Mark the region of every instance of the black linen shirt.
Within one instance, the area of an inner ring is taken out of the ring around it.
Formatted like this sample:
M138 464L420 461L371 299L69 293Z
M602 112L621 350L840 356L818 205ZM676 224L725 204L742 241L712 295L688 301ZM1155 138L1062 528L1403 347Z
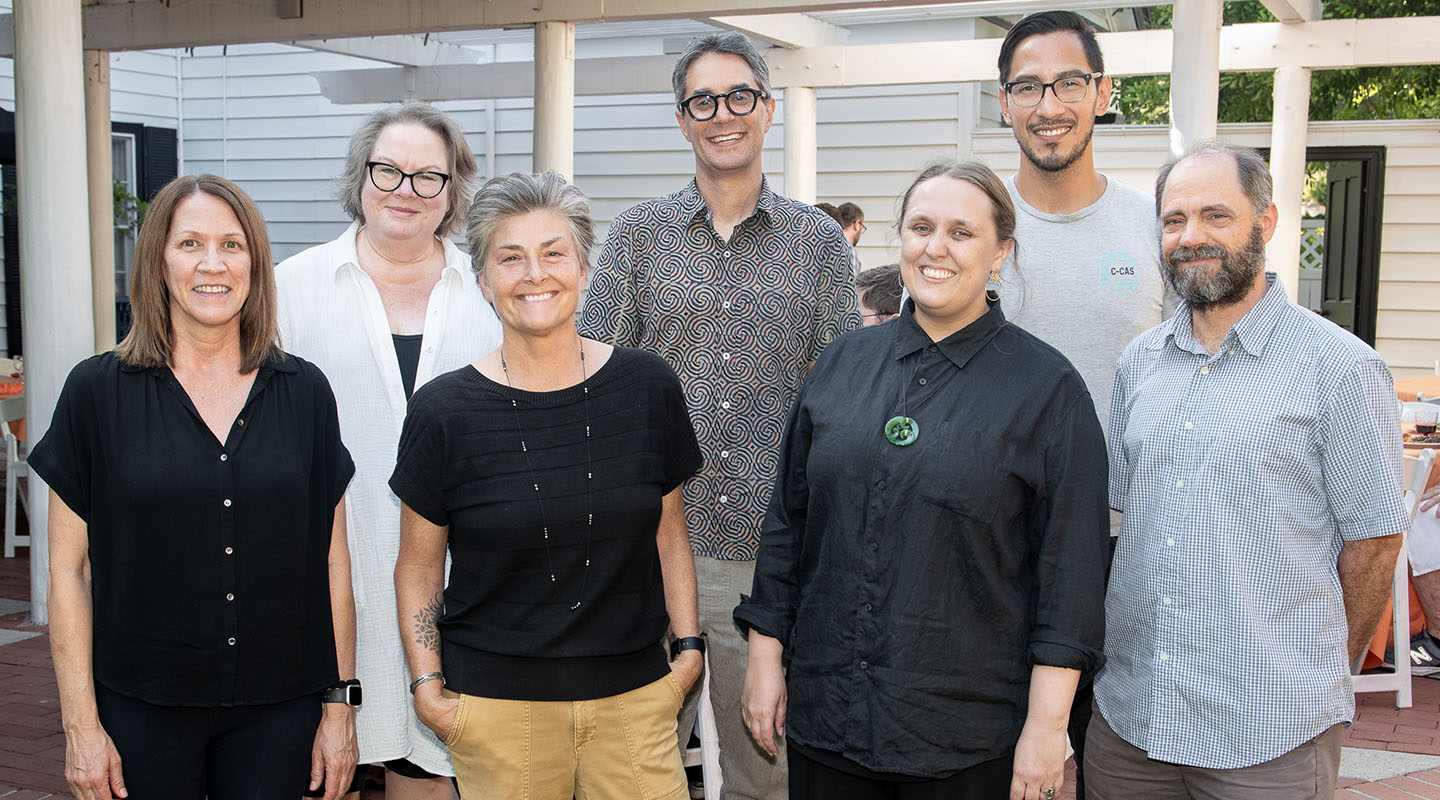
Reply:
M587 700L624 693L659 679L669 671L661 640L669 624L656 539L663 497L696 472L702 459L678 380L663 359L643 351L618 347L585 384L549 392L529 392L493 382L469 365L437 377L417 390L410 402L390 486L403 502L431 523L447 527L452 562L440 620L441 658L448 688L473 696L534 701ZM587 471L593 474L593 486L587 491ZM548 522L549 548L541 532ZM587 416L592 438L587 453ZM586 526L593 507L594 527Z
M1031 668L1037 664L1094 671L1102 660L1104 568L1108 544L1105 443L1089 395L1077 372L1056 350L1006 321L997 303L975 322L940 342L932 342L913 318L913 303L907 302L898 319L843 336L823 354L790 414L777 483L762 534L752 594L735 610L736 623L781 640L789 663L787 737L805 748L829 751L871 771L937 779L1013 751L1026 715ZM919 440L904 448L888 443L882 431L887 420L903 413L919 422Z
M207 707L269 704L316 692L338 679L329 586L328 557L334 512L353 473L353 463L340 438L335 401L324 375L314 366L288 354L259 368L247 399L223 443L217 440L170 369L132 367L108 352L80 362L72 371L58 401L50 429L29 455L30 466L87 525L92 582L95 680L112 691L158 705Z

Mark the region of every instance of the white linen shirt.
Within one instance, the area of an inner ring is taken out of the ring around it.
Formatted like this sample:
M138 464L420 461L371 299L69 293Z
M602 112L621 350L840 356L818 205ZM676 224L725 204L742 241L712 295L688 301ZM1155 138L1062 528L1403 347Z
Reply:
M329 379L338 403L341 434L357 465L347 496L346 515L357 618L356 672L364 687L364 702L357 714L359 763L368 764L403 758L434 774L454 774L443 744L414 716L407 687L410 679L400 640L393 577L400 537L400 502L387 485L393 469L407 402L387 317L376 285L358 265L355 222L335 241L307 249L277 266L278 313L283 348L318 365ZM478 359L501 344L500 325L469 267L469 258L448 240L443 240L446 264L428 303L415 386Z
M1399 422L1391 376L1383 360L1357 337L1287 299L1281 282L1267 273L1268 291L1230 330L1214 354L1194 339L1189 308L1183 301L1173 318L1135 339L1117 365L1109 432L1111 506L1124 512L1106 601L1106 664L1094 682L1097 707L1118 735L1156 760L1210 769L1235 769L1270 761L1353 716L1346 614L1336 562L1346 542L1403 533L1409 524L1402 500Z

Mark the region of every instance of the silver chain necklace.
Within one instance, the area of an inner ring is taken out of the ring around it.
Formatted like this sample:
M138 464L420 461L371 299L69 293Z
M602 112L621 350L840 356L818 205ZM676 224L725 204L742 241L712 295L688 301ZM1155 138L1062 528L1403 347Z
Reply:
M585 438L587 457L586 469L587 505L587 530L586 553L582 582L579 597L570 608L575 611L581 607L588 583L588 571L591 561L591 545L593 533L593 472L591 450L591 429L588 411L588 377L582 343L579 351L582 376L582 402L585 418ZM557 582L551 554L550 535L545 505L539 484L528 453L528 446L518 412L518 402L512 397L511 402L516 425L520 438L520 443L542 518L542 535L546 552L548 567L551 583ZM514 389L508 374L509 370L501 347L500 362L507 387Z

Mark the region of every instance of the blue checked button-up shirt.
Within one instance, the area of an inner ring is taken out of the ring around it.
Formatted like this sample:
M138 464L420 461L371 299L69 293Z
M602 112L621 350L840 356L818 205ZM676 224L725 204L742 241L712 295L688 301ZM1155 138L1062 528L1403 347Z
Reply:
M705 461L700 471L682 489L694 553L729 560L753 560L778 468L778 453L789 409L812 364L826 344L861 324L851 270L851 248L836 224L823 211L776 194L763 182L755 211L735 227L728 242L719 238L706 205L693 181L677 193L642 203L614 218L593 276L580 325L581 334L612 343L649 350L665 357L680 378Z
M1213 356L1193 338L1189 307L1182 303L1174 317L1134 340L1118 363L1110 423L1110 503L1124 513L1107 599L1106 665L1095 681L1095 699L1106 720L1120 736L1158 760L1207 768L1242 768L1274 759L1354 714L1347 653L1347 625L1336 561L1345 542L1402 533L1409 526L1402 502L1399 420L1391 377L1380 356L1354 336L1286 299L1281 283L1268 274L1269 291L1230 331Z

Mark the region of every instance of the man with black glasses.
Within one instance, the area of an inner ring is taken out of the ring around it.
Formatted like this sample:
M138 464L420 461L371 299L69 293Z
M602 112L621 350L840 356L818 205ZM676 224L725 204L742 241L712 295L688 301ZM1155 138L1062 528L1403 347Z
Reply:
M1092 138L1096 117L1107 112L1112 90L1094 30L1081 16L1069 11L1045 11L1024 18L1009 31L1002 44L998 62L1002 116L1011 127L1022 154L1018 173L1005 182L1016 207L1016 247L1002 270L1000 293L1010 320L1060 350L1078 370L1088 386L1103 428L1108 422L1115 363L1130 341L1168 317L1176 302L1166 289L1159 263L1159 236L1150 195L1099 173L1095 168ZM1070 730L1077 766L1082 762L1085 729L1091 712L1088 675L1076 695ZM1084 798L1083 776L1077 776L1077 797ZM1111 535L1118 531L1118 515L1114 516Z
M593 277L581 324L581 334L621 345L648 349L665 357L681 378L704 456L702 471L685 483L683 495L698 577L700 626L709 647L710 687L718 725L725 798L783 798L787 795L784 752L763 752L751 739L739 713L748 650L731 617L742 593L750 593L760 530L777 471L778 451L788 410L810 366L827 343L859 324L848 242L824 212L775 194L763 176L760 152L775 109L765 62L747 38L735 32L700 36L680 56L672 76L679 128L695 152L696 178L680 192L640 204L614 219ZM680 738L688 740L694 709L693 695L681 717ZM702 645L682 639L678 648Z

